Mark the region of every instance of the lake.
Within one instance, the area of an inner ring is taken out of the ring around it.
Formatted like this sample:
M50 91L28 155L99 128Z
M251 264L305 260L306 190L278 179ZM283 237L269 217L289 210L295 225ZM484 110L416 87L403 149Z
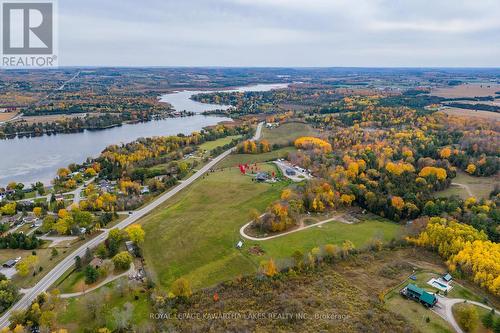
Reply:
M197 102L189 98L193 95L201 93L205 93L218 92L216 91L180 91L170 94L162 95L159 101L166 102L172 105L175 110L180 111L185 111L183 110L199 113L206 111L221 110L226 110L231 106L227 105L211 104ZM274 89L286 88L289 84L259 84L250 86L240 87L236 89L222 90L226 92L237 92L260 91L268 91Z
M81 163L89 157L96 157L107 145L130 142L140 137L175 135L179 133L188 134L207 126L214 125L222 121L227 121L231 118L216 116L206 116L198 114L190 117L170 118L135 124L128 124L104 130L92 131L85 131L77 133L48 135L37 137L0 140L0 186L4 187L11 181L21 182L28 185L37 181L41 181L48 185L55 175L58 168L65 167L72 162ZM203 92L207 93L215 91L181 91L160 96L160 101L169 103L178 111L184 110L199 113L205 111L229 108L226 106L200 103L190 99L191 95ZM261 84L253 86L243 87L229 91L264 91L286 87L286 84Z

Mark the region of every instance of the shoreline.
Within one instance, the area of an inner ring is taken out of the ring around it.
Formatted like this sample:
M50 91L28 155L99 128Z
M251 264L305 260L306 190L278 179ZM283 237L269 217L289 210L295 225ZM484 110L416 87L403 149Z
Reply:
M169 129L160 130L153 125L148 125L147 130L140 127L133 129L136 133L135 138L131 138L133 135L119 134L130 129L123 127L131 124L123 122L119 125L105 128L111 130L117 128L121 128L118 133L97 135L97 133L109 133L103 129L89 130L88 133L96 133L97 138L84 138L75 141L74 136L69 140L62 141L57 134L82 134L88 132L85 130L67 133L55 133L30 136L15 137L17 148L11 148L11 152L6 151L6 154L12 154L12 158L0 166L0 172L4 177L0 180L0 184L7 184L13 181L27 185L40 181L45 184L50 184L58 168L67 166L72 163L79 163L87 158L93 158L109 145L133 141L140 137L167 136L196 131L208 126L216 125L224 121L234 121L233 117L203 114L200 108L210 110L210 106L220 108L220 105L202 103L190 99L198 90L183 90L191 93L182 95L180 100L173 101L164 99L166 95L178 97L175 93L164 94L157 97L163 102L171 105L174 110L172 113L180 114L180 117L173 117L163 118L164 120L185 118L184 113L190 113L185 117L199 116L205 118L217 118L216 124L208 124L204 121L192 121L188 124L178 123L171 124ZM268 91L274 89L280 89L288 87L291 83L279 83L269 84L265 83L239 87L227 92L236 91ZM31 147L29 139L41 139L45 138L46 143L33 142L34 145L47 144L54 150L48 155L38 156L29 153L28 149L37 149ZM194 107L190 110L176 110L182 102ZM92 140L101 147L98 152L91 148ZM138 122L144 124L154 124L152 120ZM8 145L12 140L0 140ZM17 153L21 151L26 151L22 157ZM206 92L216 92L220 90L208 90ZM23 156L30 156L31 160L27 160ZM72 154L75 150L78 154Z

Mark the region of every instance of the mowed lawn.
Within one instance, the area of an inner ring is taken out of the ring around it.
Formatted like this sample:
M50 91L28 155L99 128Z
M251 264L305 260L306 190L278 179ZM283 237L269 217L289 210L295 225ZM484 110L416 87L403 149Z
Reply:
M36 276L31 273L23 277L17 274L12 277L13 282L21 288L30 288L32 287L49 272L62 260L85 242L99 234L97 233L83 240L78 240L74 242L68 247L57 247L58 254L55 258L52 257L52 248L48 248L50 242L46 242L41 248L34 250L38 259L38 262L36 266ZM32 254L33 250L9 249L0 249L0 263L2 264L10 259L14 259L18 257L24 258ZM40 271L40 267L43 269Z
M397 292L392 292L386 299L385 307L392 311L401 315L417 327L420 332L425 333L450 333L454 332L453 328L442 318L438 315L417 302L403 297Z
M299 137L304 136L317 136L319 132L307 124L296 122L291 122L283 124L276 128L271 129L263 128L262 139L266 139L272 144L278 144L282 145L287 144L293 144L293 141Z
M119 284L124 282L126 278L122 278L109 283L105 286L82 296L67 299L67 304L63 311L58 313L58 322L70 332L88 332L87 328L92 327L96 325L88 314L88 310L86 304L88 300L92 301L97 294L101 294L103 305L101 314L105 319L107 327L113 330L117 329L116 324L116 319L113 315L112 309L116 308L123 310L127 302L133 304L131 321L138 326L148 321L151 310L150 302L146 293L128 291L122 295L120 291Z
M257 154L232 154L227 157L221 161L216 165L216 168L234 167L241 163L243 164L247 163L250 164L275 160L279 158L286 158L290 152L296 151L296 147L285 147L265 153Z
M456 183L466 185L470 190L475 197L479 199L483 198L487 199L489 195L494 188L496 184L500 184L500 177L499 175L487 177L477 177L471 176L462 171L458 171L456 177L452 179L452 183ZM448 196L457 195L464 199L468 198L469 194L465 188L454 185L452 185L447 189L443 190L436 193L436 196Z
M242 175L235 166L224 170L210 173L202 179L196 182L143 220L146 236L144 244L144 255L148 267L151 271L155 280L163 287L168 288L174 280L182 276L187 277L195 288L207 286L243 274L255 272L255 263L234 247L239 239L239 228L248 221L250 209L255 208L261 211L271 202L279 197L285 183L270 184L253 182L251 177Z
M397 237L402 229L400 225L383 219L373 219L359 222L355 224L348 224L335 221L329 222L319 226L296 232L291 234L265 241L252 242L248 241L246 246L259 245L265 252L265 257L271 257L279 259L291 257L294 251L298 250L304 253L308 252L315 247L321 247L327 244L332 244L341 245L345 239L352 241L357 248L361 247L376 239L387 241Z
M353 225L335 222L325 224L321 227L312 228L271 240L256 242L246 241L243 249L239 250L234 247L240 239L239 229L249 221L249 213L252 208L262 211L273 201L279 198L282 189L288 184L284 182L273 184L253 182L251 177L242 175L237 167L230 167L210 173L204 178L196 182L166 204L149 215L142 222L147 235L144 244L144 257L155 281L167 290L173 281L181 276L187 278L195 289L209 286L238 276L256 272L261 260L272 257L278 260L289 258L295 250L306 252L317 246L321 246L329 243L340 244L346 239L352 240L356 246L360 247L375 238L388 240L398 235L401 226L384 220L369 220ZM265 252L264 256L251 255L247 249L257 243Z
M199 146L199 149L203 151L204 150L210 151L211 150L220 146L223 146L227 144L231 143L232 140L241 138L241 135L235 135L233 136L229 136L215 140L205 142Z

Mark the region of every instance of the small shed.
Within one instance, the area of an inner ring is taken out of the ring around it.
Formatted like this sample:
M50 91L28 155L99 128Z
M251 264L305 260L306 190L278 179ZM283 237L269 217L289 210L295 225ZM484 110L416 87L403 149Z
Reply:
M236 245L237 250L238 249L241 249L243 245L243 241L240 240Z
M15 266L17 262L13 259L9 259L9 260L5 262L2 266L6 268L11 268Z
M446 273L442 278L445 282L449 283L452 279L452 276L448 273Z
M269 175L268 174L264 172L259 172L261 173L258 173L255 177L256 180L260 182L263 182L269 179Z
M131 241L126 241L125 244L126 247L128 252L133 255L135 256L135 253L136 249L134 243Z
M103 260L100 258L96 257L95 256L93 260L92 258L92 261L88 264L92 267L96 269L97 269L102 266Z

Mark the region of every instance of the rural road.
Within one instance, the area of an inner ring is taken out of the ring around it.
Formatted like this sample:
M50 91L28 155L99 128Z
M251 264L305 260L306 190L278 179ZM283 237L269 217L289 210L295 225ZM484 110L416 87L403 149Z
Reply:
M460 327L456 321L452 312L452 308L455 304L467 302L469 304L473 304L482 307L486 309L491 310L492 308L481 303L469 300L462 299L458 298L450 298L444 297L440 295L436 295L438 296L438 305L432 310L435 312L449 323L457 333L465 333Z
M17 303L16 303L0 317L0 329L8 326L11 313L15 310L21 310L27 308L36 297L41 293L45 291L62 275L73 265L76 256L83 257L87 248L93 248L106 239L110 229L106 229L102 234L84 244L62 260L32 288L27 291ZM137 221L194 182L218 163L234 151L237 147L232 147L221 154L209 162L190 177L172 189L159 196L159 197L141 209L134 211L135 212L114 227L122 229ZM258 140L261 135L263 122L258 124L253 140Z

